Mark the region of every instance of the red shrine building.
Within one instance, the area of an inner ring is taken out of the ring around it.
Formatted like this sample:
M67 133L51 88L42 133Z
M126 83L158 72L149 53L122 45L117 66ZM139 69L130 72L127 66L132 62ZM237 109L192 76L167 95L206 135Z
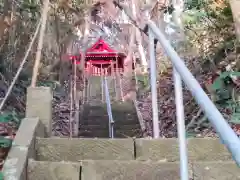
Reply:
M95 44L92 45L92 47L88 48L85 55L85 70L88 75L97 76L105 75L109 76L114 74L117 72L122 73L124 70L124 61L126 57L125 53L120 53L110 47L108 43L107 43L100 37ZM77 56L70 56L70 60L74 61L77 64L79 64L81 59L81 54Z

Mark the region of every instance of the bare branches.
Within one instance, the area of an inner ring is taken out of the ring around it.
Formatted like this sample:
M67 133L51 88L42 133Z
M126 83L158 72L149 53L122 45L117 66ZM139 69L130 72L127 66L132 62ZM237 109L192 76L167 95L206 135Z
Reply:
M30 43L27 51L22 61L14 78L5 96L0 105L0 111L1 111L5 103L13 88L13 87L15 84L22 70L24 65L31 50L34 42L37 36L40 26L41 22L39 22L34 34L32 38L31 43Z
M44 2L44 6L42 12L42 22L41 26L39 39L37 51L36 56L33 72L31 86L34 87L36 86L37 79L39 68L41 56L43 44L43 40L45 33L47 17L49 6L49 0L45 0Z

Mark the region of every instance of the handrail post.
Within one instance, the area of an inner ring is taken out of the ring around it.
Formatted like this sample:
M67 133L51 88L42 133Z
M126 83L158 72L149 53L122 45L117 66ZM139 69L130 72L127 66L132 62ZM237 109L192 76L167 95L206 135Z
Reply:
M177 123L178 139L179 143L180 163L180 168L181 180L188 180L188 158L187 147L186 138L185 121L184 110L183 99L183 95L182 80L179 74L175 68L173 67L174 88L175 92L176 115ZM184 0L172 0L172 4L174 8L173 15L173 19L176 26L177 24L177 32L175 30L175 33L180 32L180 37L176 40L176 44L178 48L181 47L182 38L184 37L184 33L182 26L181 15L183 11L184 5Z
M150 62L150 66L151 84L151 91L152 101L153 125L153 137L155 138L159 138L159 134L160 132L159 127L158 112L157 95L156 75L157 77L156 69L156 59L155 55L154 40L154 36L151 30L149 28L149 46Z
M177 123L178 137L179 144L180 160L180 166L181 180L188 180L188 161L187 146L186 141L185 124L184 111L183 98L182 81L180 76L174 67L173 71L174 83L175 94L176 112Z
M102 102L104 102L104 88L103 75L103 68L101 63L101 89L102 95L101 93L102 98Z
M114 126L114 122L113 119L111 106L108 87L107 81L107 77L105 75L104 79L105 91L106 102L107 106L107 110L109 118L109 136L110 138L114 138L114 128L113 130Z

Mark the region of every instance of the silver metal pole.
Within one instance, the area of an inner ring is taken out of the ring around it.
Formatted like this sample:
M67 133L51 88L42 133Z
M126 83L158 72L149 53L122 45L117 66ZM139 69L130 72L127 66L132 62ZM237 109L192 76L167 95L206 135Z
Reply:
M197 102L200 106L205 112L208 118L223 142L231 153L234 160L237 162L238 166L240 166L240 141L238 137L233 130L226 121L213 103L209 98L200 85L186 66L182 60L178 55L169 42L162 33L157 27L151 20L149 20L148 25L159 41L172 62L174 66L180 75L182 79L187 86L190 91Z
M101 86L102 98L102 102L104 102L104 90L103 77L103 68L101 63Z
M185 124L184 111L183 98L182 83L180 75L178 73L174 67L173 75L174 79L175 96L176 110L177 125L178 133L179 146L180 156L180 166L181 180L188 180L188 161L187 148L186 141Z
M189 180L188 177L188 160L187 145L186 140L185 119L184 112L183 97L183 93L182 82L181 78L179 74L176 70L177 69L173 68L173 73L175 90L175 94L176 112L177 123L178 133L179 148L180 158L180 168L181 180ZM182 0L173 0L172 2L174 9L173 14L173 18L174 22L177 26L177 32L180 31L180 37L176 39L177 43L176 44L179 49L181 46L180 42L184 36L182 25L181 16L183 11L184 5L184 1Z
M153 121L153 137L155 138L159 138L159 134L160 132L159 128L158 111L157 97L157 93L156 76L157 76L156 71L156 60L155 56L154 41L154 36L151 30L149 28L149 45L150 61L150 65L151 85L152 103Z
M108 86L107 82L107 78L106 75L104 80L105 88L105 96L106 98L107 110L109 118L109 136L110 138L114 138L113 126L114 124L112 113L111 105L110 100Z

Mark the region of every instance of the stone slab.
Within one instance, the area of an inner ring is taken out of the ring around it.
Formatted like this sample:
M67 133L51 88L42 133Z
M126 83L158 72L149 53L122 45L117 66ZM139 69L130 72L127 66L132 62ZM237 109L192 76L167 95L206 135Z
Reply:
M102 139L98 138L94 139L84 139L78 138L80 139L57 138L37 138L35 147L37 152L37 159L45 161L71 161L75 162L77 161L89 159L96 160L130 160L134 159L134 144L132 139Z
M188 139L188 155L190 160L196 161L212 161L217 160L215 161L221 160L225 161L226 160L232 160L232 156L231 155L228 151L226 147L221 143L220 139L214 138L190 138L192 139Z
M12 147L10 151L4 164L3 169L2 171L4 176L4 180L26 180L26 169L27 165L28 149L26 146L15 146L17 147Z
M179 161L179 155L178 140L173 138L174 139L138 139L135 141L136 147L136 159L139 160L143 160L164 161L172 162L175 161ZM196 161L198 160L202 161L225 160L230 160L232 159L230 153L226 150L225 146L221 143L219 139L209 138L193 138L187 140L188 148L188 152L189 160L192 161Z
M48 87L29 87L27 90L27 94L26 113L26 117L33 118L38 117L46 127L46 134L47 132L49 136L51 136L52 126L52 98L53 98L51 89Z
M122 180L180 180L180 174L179 170L180 164L176 162L167 162L145 161L105 161L101 160L97 161L92 161L82 161L82 169L81 180L103 180L107 179ZM189 179L200 180L240 180L240 173L239 169L234 162L226 161L217 161L215 162L197 162L189 164Z
M24 119L23 119L18 130L16 135L12 144L12 147L19 146L25 147L28 148L29 157L34 158L35 156L35 151L34 147L35 143L35 137L37 136L44 137L45 134L44 127L38 118L26 118Z
M152 162L130 161L104 161L100 160L102 161L84 161L82 164L82 176L81 180L175 180L180 179L179 172L179 164L177 163L162 163Z
M215 161L213 162L198 162L193 164L193 172L194 180L240 180L240 169L234 162L220 161Z
M178 139L137 139L135 140L136 150L136 159L139 160L144 160L163 161L167 161L171 162L175 161L179 161L178 141L176 140Z
M28 180L79 180L81 172L80 171L80 163L60 162L52 162L40 161L30 160L28 161L28 165L27 174Z

